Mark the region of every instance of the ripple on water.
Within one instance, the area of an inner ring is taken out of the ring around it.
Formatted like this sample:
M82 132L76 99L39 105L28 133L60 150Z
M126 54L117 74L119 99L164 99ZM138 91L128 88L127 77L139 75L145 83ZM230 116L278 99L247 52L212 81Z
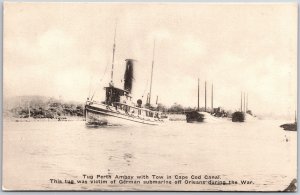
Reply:
M229 121L221 124L209 123L200 125L181 123L177 123L160 126L143 126L126 128L120 127L109 127L87 128L83 122L53 122L17 123L4 123L4 162L4 176L18 182L18 173L22 172L22 181L13 186L16 189L28 189L28 185L33 189L49 189L48 177L60 175L67 178L76 178L86 173L101 174L128 174L132 175L145 174L180 174L185 175L198 174L222 174L225 179L250 179L254 181L255 185L243 188L243 190L283 190L296 177L297 159L297 132L284 132L279 126L279 122L262 121L240 124L234 124ZM81 186L60 185L59 188L65 189L94 190L111 189L111 186L96 186L91 185ZM188 188L192 190L218 190L218 186L211 186L195 185ZM142 188L136 186L126 187L118 186L119 190L139 190ZM173 187L141 186L147 189L176 189ZM221 186L225 190L241 190L240 186ZM285 135L290 141L285 142ZM31 178L34 171L34 179Z

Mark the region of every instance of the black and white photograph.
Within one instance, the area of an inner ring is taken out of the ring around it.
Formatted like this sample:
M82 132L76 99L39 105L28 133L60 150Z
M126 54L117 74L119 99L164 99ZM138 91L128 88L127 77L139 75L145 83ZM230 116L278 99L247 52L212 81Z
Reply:
M297 192L297 65L298 3L236 3L116 2L3 2L3 119L2 190L7 191L190 191L205 192L209 191L228 192Z

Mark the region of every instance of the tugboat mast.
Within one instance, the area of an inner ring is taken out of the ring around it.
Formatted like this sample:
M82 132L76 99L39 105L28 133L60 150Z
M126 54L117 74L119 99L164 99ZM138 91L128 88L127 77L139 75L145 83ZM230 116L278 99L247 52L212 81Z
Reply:
M113 76L114 62L115 50L116 46L115 41L116 43L116 36L117 22L116 24L114 34L114 38L113 51L112 62L111 77L111 82L110 83L112 87L113 85Z
M153 73L154 61L155 47L155 39L154 41L153 54L152 63L151 76L150 85L149 100L149 107L151 103L151 98L152 84Z

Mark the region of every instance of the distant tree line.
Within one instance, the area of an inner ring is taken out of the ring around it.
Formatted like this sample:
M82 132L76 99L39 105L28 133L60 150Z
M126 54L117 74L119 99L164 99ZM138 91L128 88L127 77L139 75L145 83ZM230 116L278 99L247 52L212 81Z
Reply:
M45 99L38 98L34 98L28 100L22 101L13 107L8 110L6 110L6 115L18 118L28 118L29 116L33 118L49 118L51 119L56 118L60 118L70 116L82 117L83 115L83 104L64 102L57 100L53 98Z
M158 111L166 113L170 113L183 114L186 112L193 111L191 110L196 110L196 108L188 107L184 107L181 105L177 103L174 103L172 106L168 107L160 103L159 103L155 109Z

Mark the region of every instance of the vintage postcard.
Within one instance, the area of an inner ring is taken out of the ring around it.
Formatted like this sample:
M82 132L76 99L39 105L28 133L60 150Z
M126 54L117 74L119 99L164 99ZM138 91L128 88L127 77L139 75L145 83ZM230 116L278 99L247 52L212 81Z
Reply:
M4 2L3 87L3 178L2 189L8 191L25 191L30 190L52 191L255 191L297 191L297 32L298 5L294 3L114 3Z

